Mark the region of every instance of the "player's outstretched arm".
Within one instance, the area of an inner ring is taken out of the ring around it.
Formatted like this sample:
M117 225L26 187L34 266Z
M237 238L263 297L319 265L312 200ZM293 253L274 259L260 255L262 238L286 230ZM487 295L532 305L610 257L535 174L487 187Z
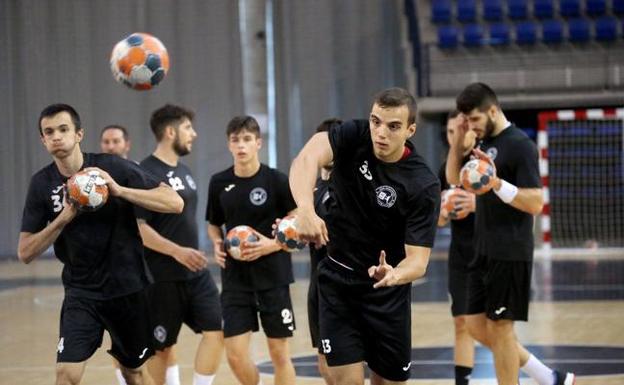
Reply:
M119 185L107 172L99 168L94 167L85 169L87 170L94 169L99 171L100 175L106 182L111 195L127 200L131 203L149 210L162 213L181 213L184 207L184 203L181 197L168 185L162 182L158 187L151 189L138 189Z
M18 256L19 260L27 264L40 255L52 245L58 237L65 226L72 221L77 214L77 209L63 198L63 209L57 217L42 230L36 233L24 232L20 232L18 244Z
M409 283L425 275L428 263L431 249L426 247L405 245L406 257L394 268L386 262L386 256L383 250L380 255L380 261L379 265L370 267L368 271L370 277L378 281L372 286L375 288L400 285Z
M142 219L137 219L138 224L144 246L165 255L170 256L190 270L194 272L199 271L205 268L207 264L207 259L205 255L202 251L193 248L181 246L174 242L164 237Z
M223 249L223 234L221 228L212 224L208 223L207 226L207 230L208 236L211 240L213 244L213 251L215 260L218 265L222 268L226 268L225 259L227 255Z
M333 158L333 152L326 132L322 132L316 134L311 138L293 161L290 169L289 178L290 188L294 199L297 205L297 216L298 234L302 240L319 244L326 244L328 240L327 230L324 221L317 216L314 209L313 193L319 168L330 164Z

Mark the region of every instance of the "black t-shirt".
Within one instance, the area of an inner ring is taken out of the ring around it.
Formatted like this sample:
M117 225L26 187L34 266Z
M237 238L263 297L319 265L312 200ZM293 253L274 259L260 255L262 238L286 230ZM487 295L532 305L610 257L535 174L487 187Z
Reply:
M457 243L461 246L472 247L474 234L474 213L471 213L463 219L457 220L451 220L451 242ZM451 189L451 187L446 178L445 170L446 166L446 161L442 165L438 175L443 190ZM469 161L471 157L467 157L462 160L462 165Z
M318 178L314 192L314 206L316 214L321 218L325 218L327 211L327 207L330 203L329 186L329 181ZM314 244L310 244L309 247L311 262L311 271L316 271L319 262L327 256L327 248L323 246L317 249Z
M148 171L158 179L171 186L180 196L184 202L184 208L181 214L160 213L149 211L140 207L136 208L137 217L145 220L148 225L165 238L174 242L183 247L198 248L198 230L195 216L197 207L197 187L188 167L180 162L174 167L163 162L151 154L141 162L141 166ZM196 277L199 273L194 273L170 256L163 254L145 247L145 257L155 281L174 281L187 280Z
M534 247L533 234L533 216L504 203L491 191L477 197L476 219L475 226L476 252L481 255L485 255L492 259L526 261L532 260ZM541 182L539 174L538 155L536 146L526 134L512 124L495 137L487 138L480 143L480 148L494 159L498 177L520 188L541 188Z
M346 122L329 130L329 139L333 152L334 165L329 188L331 199L326 218L330 240L328 244L328 255L335 260L353 269L357 275L368 277L367 270L370 266L379 264L380 250L385 250L388 263L395 266L405 257L405 244L431 248L433 245L439 212L440 198L440 185L436 176L416 152L411 143L406 142L411 154L396 163L384 163L374 156L368 121L358 120Z
M289 189L288 177L284 174L263 164L254 176L244 178L236 176L232 167L214 175L210 180L206 218L211 224L219 227L225 224L226 232L237 225L248 225L267 237L272 238L272 225L276 218L281 218L294 209L296 205ZM221 270L222 281L224 290L240 290L247 291L264 290L289 284L294 282L290 252L279 251L250 262L238 261L232 258L226 258L226 268Z
M62 231L54 243L55 255L64 264L62 279L67 295L93 299L108 299L125 295L141 290L150 282L143 256L143 248L132 204L124 199L109 196L106 204L97 211L79 213ZM23 213L21 232L37 233L46 227L48 223L54 220L62 210L63 192L63 184L69 179L60 173L55 163L51 163L32 176ZM98 167L107 172L119 185L139 189L153 189L160 183L134 163L113 155L85 153L82 168Z

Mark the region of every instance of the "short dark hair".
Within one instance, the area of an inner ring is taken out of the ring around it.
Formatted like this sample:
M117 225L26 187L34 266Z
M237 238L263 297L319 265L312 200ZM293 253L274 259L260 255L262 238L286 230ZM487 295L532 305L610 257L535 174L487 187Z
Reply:
M177 127L185 118L191 121L193 120L195 115L193 111L176 105L166 104L153 112L150 119L150 127L155 136L157 141L160 141L163 137L165 128L170 125Z
M449 112L447 116L447 121L448 121L455 118L461 114L461 113L458 109L454 109L450 111Z
M43 133L41 125L41 121L45 118L51 117L56 115L62 112L68 112L77 132L82 129L80 117L76 110L72 106L65 104L60 103L56 104L53 104L46 107L41 111L38 123L39 123L38 129L41 136Z
M105 126L101 131L100 133L100 137L101 139L104 133L105 132L110 129L117 129L121 131L123 135L124 140L128 142L129 136L128 131L124 126L115 124Z
M318 127L317 127L315 131L316 133L323 132L328 132L331 127L335 125L341 125L343 121L341 119L337 118L328 118L320 123Z
M495 93L488 85L478 82L468 85L457 97L456 102L456 106L459 111L463 113L469 113L476 108L483 112L493 105L499 107L499 103Z
M260 128L258 123L254 117L246 115L241 116L237 116L231 119L227 126L226 132L226 136L229 138L231 134L237 134L244 130L248 131L256 135L256 137L260 137Z
M417 108L416 101L412 95L405 89L397 87L393 87L382 91L375 96L373 104L377 104L381 107L394 107L407 106L408 110L408 125L415 123L416 119Z

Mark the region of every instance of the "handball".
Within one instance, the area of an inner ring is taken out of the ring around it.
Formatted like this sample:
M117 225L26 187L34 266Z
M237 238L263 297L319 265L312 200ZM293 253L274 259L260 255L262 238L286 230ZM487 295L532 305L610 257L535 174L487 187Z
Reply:
M462 185L465 190L475 193L477 195L481 195L489 191L492 187L495 175L495 170L490 163L481 159L473 159L466 163L462 168L460 172L460 180Z
M259 239L252 228L248 226L244 225L239 225L229 230L226 236L225 243L225 248L228 254L233 258L237 260L242 260L242 253L245 248L244 243L247 242L251 243L259 241Z
M95 211L104 205L107 201L109 193L108 187L105 181L97 170L81 170L72 176L67 182L67 200L71 203L77 206L80 211Z
M119 82L127 86L136 90L149 90L158 84L163 80L169 69L169 57L166 49L159 39L151 35L144 33L133 33L116 44L113 49L110 59L111 70L114 78Z
M285 216L279 223L276 230L276 240L283 250L290 252L303 249L306 245L306 243L300 241L298 235L296 224L296 216Z

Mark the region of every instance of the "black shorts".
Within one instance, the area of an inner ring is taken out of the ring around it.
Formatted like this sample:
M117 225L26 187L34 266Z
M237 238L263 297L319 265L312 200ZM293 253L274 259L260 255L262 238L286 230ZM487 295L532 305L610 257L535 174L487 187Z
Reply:
M325 354L329 366L337 366L366 361L370 369L382 377L392 381L405 381L410 377L411 351L411 284L377 289L373 288L373 280L357 276L329 259L320 262L318 274L320 329L320 353Z
M289 285L259 291L240 291L224 290L221 295L221 301L223 309L224 333L225 338L243 334L249 331L255 332L259 330L258 312L265 335L270 338L282 338L291 337L295 328L295 322L289 289Z
M451 312L453 317L464 315L468 313L468 285L469 263L474 258L474 250L471 244L468 244L452 241L449 249L448 270L448 290L451 301Z
M108 331L112 340L111 349L107 351L126 368L137 368L153 355L153 343L150 332L149 304L145 290L124 296L106 300L96 300L70 296L65 297L63 302L60 320L60 336L57 348L57 362L61 363L65 362L74 363L86 361L101 346L104 330Z
M532 261L514 261L498 260L479 255L470 270L468 281L468 314L486 313L487 317L492 320L504 319L518 321L527 321L530 296L530 292L532 265Z
M201 275L190 280L184 281L156 282L148 289L152 310L153 327L151 329L154 340L153 344L157 350L161 350L176 343L183 322L196 333L200 333L204 331L217 331L222 329L221 310L218 289L209 271L205 270Z
M316 271L312 271L310 275L310 282L308 290L307 304L308 316L309 329L311 341L314 348L318 348L320 339L319 334L319 312L318 283L318 274Z

